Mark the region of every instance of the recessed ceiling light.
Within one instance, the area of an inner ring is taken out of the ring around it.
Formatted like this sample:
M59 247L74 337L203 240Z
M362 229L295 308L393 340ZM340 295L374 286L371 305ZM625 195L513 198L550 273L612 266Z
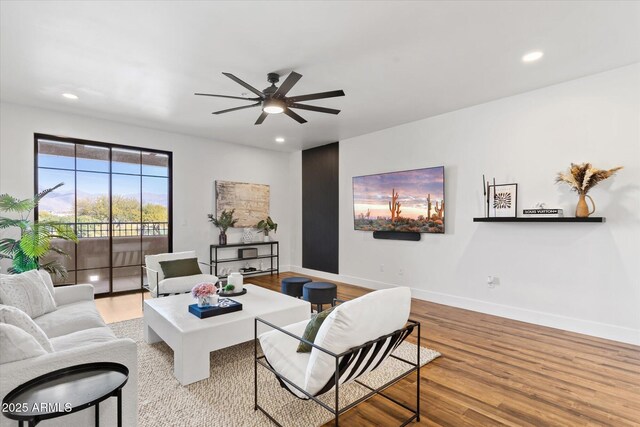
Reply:
M522 57L522 61L526 63L536 61L542 58L544 54L542 51L533 51L526 54Z
M74 94L70 93L64 93L61 95L65 98L73 100L77 100L78 98L78 96Z
M282 137L276 137L275 140L277 143L284 143L285 141L286 140Z

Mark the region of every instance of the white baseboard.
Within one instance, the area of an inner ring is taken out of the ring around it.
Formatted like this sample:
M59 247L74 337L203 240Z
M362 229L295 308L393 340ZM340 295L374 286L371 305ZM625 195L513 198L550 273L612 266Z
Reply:
M537 311L453 295L420 289L412 288L412 296L418 299L506 318L583 334L636 345L640 345L640 330L586 320L568 317L546 312ZM395 287L396 285L387 283L338 274L333 274L304 268L297 266L289 266L290 271L302 274L319 277L328 280L332 280L376 290Z

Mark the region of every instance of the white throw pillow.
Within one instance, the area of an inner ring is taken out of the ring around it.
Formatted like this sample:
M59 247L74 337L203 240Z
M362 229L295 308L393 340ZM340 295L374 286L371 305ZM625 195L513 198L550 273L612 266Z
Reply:
M51 276L50 273L44 270L38 270L39 273L52 296L53 297L55 298L55 294L53 281Z
M33 336L22 329L16 326L4 323L0 323L0 364L22 360L47 354L47 353Z
M57 308L53 297L46 285L42 277L37 270L31 270L29 271L15 275L2 275L0 278L0 299L3 304L13 306L18 308L27 314L32 318L36 318Z
M52 352L54 351L51 343L44 332L25 312L15 307L0 304L0 323L4 323L16 326L22 329L34 337L43 348L48 352Z
M411 290L407 287L399 287L390 289L375 291L337 306L322 324L313 343L332 352L339 354L351 348L358 346L404 327L409 317L411 304ZM327 383L335 371L335 358L314 348L311 353L305 379L305 388L307 392L314 394L320 391Z

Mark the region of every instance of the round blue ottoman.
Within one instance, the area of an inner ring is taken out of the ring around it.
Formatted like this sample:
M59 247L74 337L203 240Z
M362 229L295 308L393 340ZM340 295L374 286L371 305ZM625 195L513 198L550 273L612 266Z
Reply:
M337 287L335 284L326 282L310 282L303 285L303 299L313 304L315 304L318 312L322 311L322 304L333 304L333 299L337 297Z
M303 286L307 283L312 282L312 280L308 278L304 277L290 277L282 279L281 284L281 293L298 298L303 296Z

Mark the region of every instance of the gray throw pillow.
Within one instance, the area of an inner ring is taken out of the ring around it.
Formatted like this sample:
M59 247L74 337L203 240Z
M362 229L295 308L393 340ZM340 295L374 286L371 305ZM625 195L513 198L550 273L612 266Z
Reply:
M160 261L160 265L162 269L165 280L167 278L179 277L202 274L198 265L197 258L189 258L187 259L181 259L166 261Z
M336 307L332 307L319 313L314 315L309 322L306 327L302 337L308 341L314 342L318 332L321 326L324 321L335 308ZM298 346L297 352L302 353L306 353L311 352L312 348L310 345L301 341Z

